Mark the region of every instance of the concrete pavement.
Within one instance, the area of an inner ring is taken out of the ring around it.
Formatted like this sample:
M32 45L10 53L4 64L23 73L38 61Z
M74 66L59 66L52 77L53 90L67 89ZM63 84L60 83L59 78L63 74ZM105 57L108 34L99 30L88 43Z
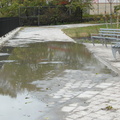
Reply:
M62 84L65 83L63 87L57 91L47 94L46 101L47 99L48 105L49 107L50 105L50 111L45 113L46 114L41 117L41 116L37 119L35 120L120 120L120 81L119 76L115 76L115 77L110 76L108 79L102 80L103 76L98 75L87 72L83 74L82 71L76 71L69 70L71 71L64 71L67 73L63 80L63 77L62 80ZM15 43L15 41L10 41L9 44L13 45L13 44L17 46L18 45L25 44L20 39L21 37L27 40L26 44L27 43L32 42L28 39L32 38L36 42L54 41L63 41L68 40L66 41L76 42L64 34L61 30L61 29L71 27L82 27L87 26L87 24L83 25L84 24L75 25L77 24L73 25L51 26L50 26L34 28L26 28L20 31L16 37L13 37L18 39L20 40ZM102 44L97 44L94 46L90 43L84 43L88 49L89 50L102 62L111 69L117 74L119 74L120 72L120 61L115 61L112 55L111 47L109 45L107 48L101 45ZM95 83L92 78L101 79L102 82L99 82ZM78 76L77 79L74 79L74 76ZM34 33L32 33L31 29L34 29ZM85 78L81 82L80 78ZM4 42L10 38L3 40ZM25 31L29 31L26 34Z
M111 69L117 74L120 75L120 56L118 53L117 55L117 59L114 58L112 53L111 46L112 45L108 45L108 47L106 47L101 44L95 44L95 46L94 46L90 43L84 43L84 44L89 50L90 51L95 55L95 58L96 56L98 60L99 60Z

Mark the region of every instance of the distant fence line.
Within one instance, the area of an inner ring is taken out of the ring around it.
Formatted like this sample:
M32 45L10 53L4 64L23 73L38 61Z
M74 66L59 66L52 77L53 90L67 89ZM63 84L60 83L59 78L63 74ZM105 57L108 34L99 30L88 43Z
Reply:
M45 25L60 24L65 23L78 22L82 22L82 11L79 6L78 8L77 6L76 10L72 10L71 8L68 8L64 6L60 7L62 6L57 7L59 6L41 6L37 7L33 6L35 7L20 7L19 10L20 25Z
M18 27L19 27L19 17L10 17L8 18L0 18L0 37L4 36L6 34L12 30Z
M79 6L74 12L72 9L71 9L64 7L48 6L41 6L37 7L33 6L35 7L20 7L19 10L19 17L14 17L0 18L0 37L3 36L12 30L20 26L33 26L37 25L35 26L46 25L52 25L66 23L71 23L80 22L78 23L82 22L82 11Z

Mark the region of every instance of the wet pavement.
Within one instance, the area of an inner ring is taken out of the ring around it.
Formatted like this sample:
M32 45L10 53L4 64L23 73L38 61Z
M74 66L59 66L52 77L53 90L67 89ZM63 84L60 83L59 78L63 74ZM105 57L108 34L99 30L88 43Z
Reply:
M91 44L85 44L85 46L77 43L72 39L65 35L61 30L63 28L72 26L66 25L68 26L60 26L38 27L28 27L22 30L15 36L6 43L0 52L0 107L0 120L10 120L8 119L17 120L79 120L119 120L120 116L120 94L120 84L119 77L117 74L119 70L114 66L113 68L109 61L110 59L114 61L112 54L110 50L110 46L107 48L101 45L92 46ZM81 27L85 26L82 23ZM72 25L75 26L81 26L79 25Z
M112 52L111 48L111 44L110 44L106 47L100 44L95 44L95 46L92 45L94 44L91 44L87 43L89 44L85 43L83 44L88 48L91 53L93 53L96 58L107 66L117 74L120 76L120 56L117 52L116 55L116 57L117 59L114 58Z

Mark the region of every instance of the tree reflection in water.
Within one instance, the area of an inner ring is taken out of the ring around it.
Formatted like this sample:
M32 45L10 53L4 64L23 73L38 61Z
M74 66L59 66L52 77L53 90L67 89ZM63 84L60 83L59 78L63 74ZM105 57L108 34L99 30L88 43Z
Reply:
M10 53L10 55L0 57L1 63L0 62L1 67L0 72L0 94L6 95L10 95L12 97L16 97L18 93L20 93L27 89L29 91L41 91L42 88L37 88L36 85L30 84L32 82L39 80L50 80L56 76L65 71L63 70L69 69L78 70L76 69L84 70L89 66L95 66L94 72L98 71L96 72L102 71L100 70L105 68L103 66L99 67L97 67L100 63L93 58L93 57L83 45L73 43L59 42L47 42L45 43L39 43L29 44L29 47L14 47L16 48L10 47L5 47L1 49L1 52L6 53ZM6 62L3 60L16 60L13 62Z

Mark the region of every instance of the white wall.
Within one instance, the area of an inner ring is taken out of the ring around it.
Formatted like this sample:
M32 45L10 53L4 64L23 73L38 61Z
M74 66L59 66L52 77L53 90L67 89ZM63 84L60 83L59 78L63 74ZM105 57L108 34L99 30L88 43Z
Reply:
M91 11L90 9L90 14L106 14L104 13L109 14L110 14L110 2L109 4L108 0L96 0L99 2L93 2L92 7L93 5L93 9ZM111 0L113 1L111 5L112 9L112 13L114 13L114 6L119 5L120 5L120 0Z
M120 3L120 0L97 0L93 0L94 3L109 3L109 1L111 1L113 3Z

